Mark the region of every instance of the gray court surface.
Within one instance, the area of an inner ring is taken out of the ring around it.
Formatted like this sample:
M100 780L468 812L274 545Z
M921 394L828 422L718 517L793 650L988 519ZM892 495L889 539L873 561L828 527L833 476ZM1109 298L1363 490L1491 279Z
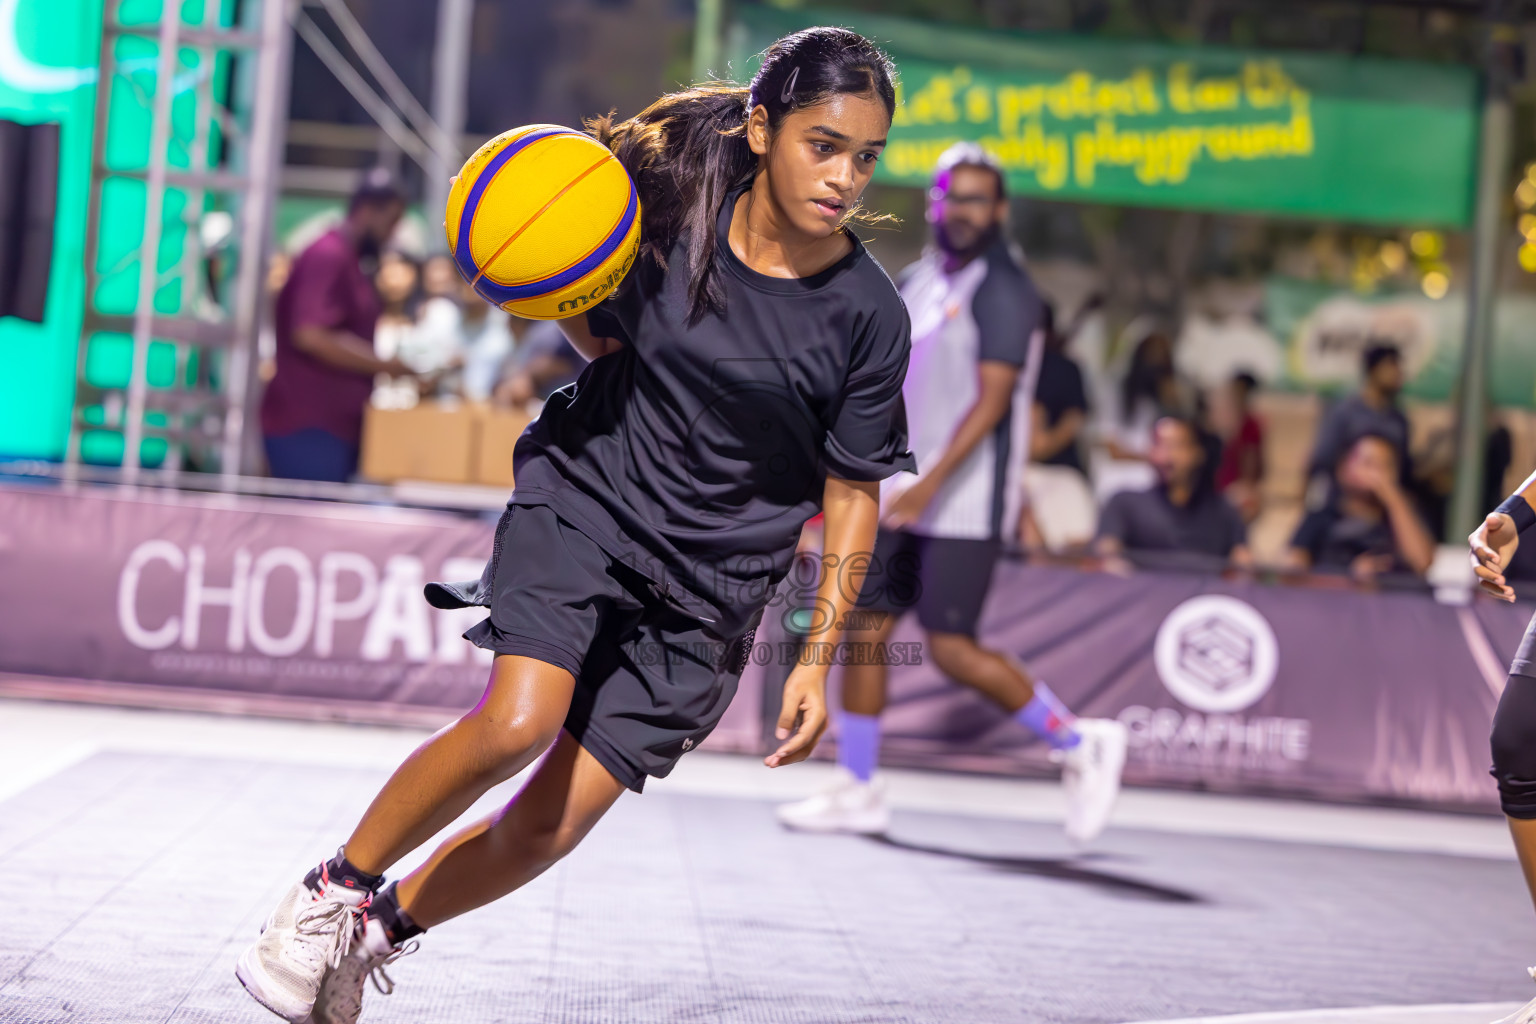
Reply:
M517 895L428 933L419 952L396 965L397 993L372 996L363 1020L379 1022L1000 1022L1118 1022L1314 1007L1525 1000L1524 970L1536 938L1517 868L1511 862L1121 830L1108 835L1094 854L1073 859L1049 825L902 812L888 841L783 833L764 802L659 793L624 799L573 856ZM280 892L341 840L382 779L381 773L193 757L100 753L0 804L0 1022L274 1022L234 982L233 963Z

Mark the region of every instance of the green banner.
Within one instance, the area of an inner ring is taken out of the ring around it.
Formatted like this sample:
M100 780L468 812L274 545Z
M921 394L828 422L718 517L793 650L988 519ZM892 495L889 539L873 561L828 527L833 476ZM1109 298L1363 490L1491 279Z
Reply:
M1368 344L1382 342L1396 345L1403 355L1408 382L1405 392L1409 397L1432 402L1454 401L1466 322L1466 296L1457 292L1435 301L1415 292L1363 294L1323 284L1274 277L1264 285L1264 322L1281 345L1284 358L1282 376L1273 384L1297 390L1340 394L1358 383L1361 353ZM1536 297L1506 294L1497 303L1490 363L1498 370L1489 377L1489 400L1497 406L1536 408Z
M1258 212L1364 222L1462 227L1470 222L1474 191L1478 85L1474 71L1463 67L1356 57L1181 46L1069 36L969 31L886 17L742 5L728 41L731 76L744 81L756 70L758 54L778 36L814 24L851 26L880 43L895 60L900 74L899 106L876 180L924 187L942 150L960 140L978 141L1001 160L1013 191L1044 197L1127 205Z

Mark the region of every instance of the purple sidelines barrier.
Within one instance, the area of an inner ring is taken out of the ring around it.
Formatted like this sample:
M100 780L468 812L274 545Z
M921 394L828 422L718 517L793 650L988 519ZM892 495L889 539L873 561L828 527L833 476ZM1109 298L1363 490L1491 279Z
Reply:
M1420 593L1374 593L1233 582L1182 574L1110 575L1008 563L1000 567L980 630L984 644L1020 657L1080 714L1119 719L1130 728L1131 748L1126 776L1133 783L1488 809L1496 806L1487 735L1504 673L1533 609L1481 600L1468 609L1445 606ZM883 757L886 763L1030 775L1053 774L1044 747L987 700L945 679L931 664L892 668ZM738 698L760 702L784 669L753 666ZM894 633L892 644L922 640L911 616ZM769 645L784 639L782 624L770 617L759 635Z
M68 696L81 680L110 682L177 704L177 696L235 695L292 712L394 720L446 720L479 700L490 658L459 637L483 612L431 610L420 596L425 580L477 576L491 545L492 523L453 515L323 503L50 489L0 486L0 671L28 681L23 691ZM984 641L1023 659L1081 714L1119 718L1132 729L1131 782L1488 808L1495 805L1486 736L1503 670L1523 631L1531 609L1481 601L1470 608L1443 607L1426 595L1302 589L1150 573L1127 578L1007 563L1001 567L982 626ZM942 678L929 663L893 667L886 752L891 763L1028 774L1050 773L1044 750L990 703ZM708 744L718 749L759 750L764 699L782 676L780 611L772 609L759 632L760 663L749 666L736 700ZM909 619L894 642L918 645L922 637Z

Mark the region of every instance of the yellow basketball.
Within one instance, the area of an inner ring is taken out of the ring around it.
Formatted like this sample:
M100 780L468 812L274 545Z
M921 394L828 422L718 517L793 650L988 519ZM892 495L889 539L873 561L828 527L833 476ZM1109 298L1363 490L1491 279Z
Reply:
M535 124L507 131L481 146L463 166L449 196L445 223L448 242L460 272L482 297L512 314L529 319L559 319L579 314L609 295L635 261L640 233L640 210L637 192L627 172L607 148L588 135L562 126Z

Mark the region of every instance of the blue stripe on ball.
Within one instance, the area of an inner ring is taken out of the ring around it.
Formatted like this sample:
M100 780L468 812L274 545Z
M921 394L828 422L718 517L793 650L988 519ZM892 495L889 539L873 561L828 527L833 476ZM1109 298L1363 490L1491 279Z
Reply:
M482 277L475 285L475 290L484 298L498 305L517 300L541 296L558 290L578 281L599 267L620 247L635 221L638 209L637 193L631 182L627 207L619 222L601 246L575 265L543 279L516 286L501 285Z
M473 282L480 273L480 268L476 266L471 251L470 242L473 219L481 198L498 171L515 155L539 140L559 135L581 135L571 129L559 128L550 128L527 134L507 146L493 157L482 170L465 199L454 257L459 270L466 280Z

